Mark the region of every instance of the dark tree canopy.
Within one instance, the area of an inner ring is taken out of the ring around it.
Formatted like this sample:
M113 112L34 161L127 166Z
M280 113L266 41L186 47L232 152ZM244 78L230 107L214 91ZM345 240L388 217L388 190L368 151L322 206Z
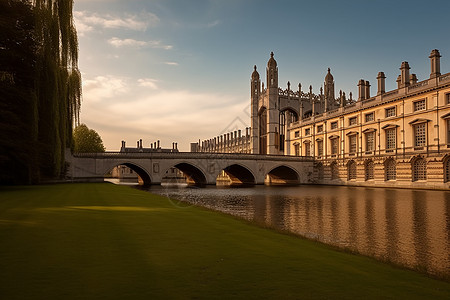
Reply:
M94 130L88 128L85 124L81 124L74 129L73 137L74 143L74 153L89 153L104 152L105 150L102 140L99 134Z
M38 182L46 178L57 178L64 175L64 158L66 149L72 147L72 137L73 125L77 122L80 108L81 94L81 77L77 66L78 52L77 35L73 23L72 10L73 0L0 0L0 169L9 171L0 173L0 183L29 183Z

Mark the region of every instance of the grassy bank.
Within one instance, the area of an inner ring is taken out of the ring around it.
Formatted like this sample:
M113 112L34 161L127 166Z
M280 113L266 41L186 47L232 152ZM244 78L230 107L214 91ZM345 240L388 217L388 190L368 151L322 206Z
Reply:
M74 184L0 189L0 299L184 299L189 298L202 299L227 298L256 299L371 299L450 299L450 284L432 279L414 272L395 268L364 257L338 252L313 242L263 229L221 214L193 207L174 206L168 199L133 189L109 184Z

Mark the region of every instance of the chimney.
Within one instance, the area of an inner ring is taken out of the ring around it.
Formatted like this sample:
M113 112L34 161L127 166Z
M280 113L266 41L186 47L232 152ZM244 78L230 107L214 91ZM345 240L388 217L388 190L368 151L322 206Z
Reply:
M430 56L429 56L431 64L431 71L430 78L435 78L441 75L440 70L440 60L441 54L440 56L439 50L435 49L433 51L432 49Z
M414 84L418 82L418 79L416 74L411 74L410 76L410 80L411 84Z
M410 85L410 75L409 73L410 67L408 63L409 62L404 61L401 66L400 68L401 72L401 76L400 87L402 88Z
M358 86L358 90L359 94L358 101L360 101L366 99L365 93L366 91L365 85L366 81L362 79L360 79L357 86Z
M397 79L396 80L398 90L399 88L400 90L401 84L401 75L398 75Z
M381 95L385 93L385 81L386 77L384 73L385 72L379 72L377 78L378 88L377 95Z
M369 81L365 81L365 99L369 99L370 97L370 85Z

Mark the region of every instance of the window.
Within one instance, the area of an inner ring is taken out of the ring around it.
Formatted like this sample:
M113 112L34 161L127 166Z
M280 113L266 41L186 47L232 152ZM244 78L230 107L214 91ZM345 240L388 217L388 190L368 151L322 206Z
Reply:
M365 163L365 180L373 180L374 178L374 164L372 160L370 160Z
M317 128L317 132L319 133L323 132L323 125L318 125Z
M372 112L373 113L369 113L365 115L365 122L369 122L374 121L374 113Z
M427 173L426 170L426 163L425 159L421 158L418 158L414 160L412 164L412 181L425 180L426 180Z
M415 142L414 146L417 147L422 147L426 145L426 123L422 123L414 125L414 138Z
M414 111L424 110L426 109L426 105L425 100L424 98L423 100L421 100L413 102L413 105Z
M387 181L392 180L396 180L396 164L394 160L393 159L389 159L387 160L386 160L384 165L385 169L385 180Z
M305 156L311 156L311 151L310 142L305 142L304 146L305 150Z
M357 151L357 136L355 133L354 135L350 135L349 138L349 153L356 153Z
M308 129L305 129L305 136L311 135L310 134L310 128L306 128Z
M332 180L340 178L339 177L339 171L338 166L336 162L332 162L334 163L331 163L330 167L331 171L331 178Z
M390 128L385 130L386 138L386 149L395 149L396 147L396 128Z
M331 122L331 127L332 131L333 129L337 129L338 127L338 123L336 120L335 122Z
M295 131L294 136L295 134L295 138L298 138L300 136L300 132L299 131Z
M365 134L366 142L366 151L374 151L375 149L375 140L374 135L375 137L375 132L369 132Z
M446 120L447 126L447 144L450 144L450 119L448 119Z
M331 154L338 154L339 148L339 139L337 138L333 138L335 139L331 139Z
M448 93L445 95L446 99L446 103L449 104L450 104L450 93Z
M317 155L319 156L323 156L323 140L318 140L317 143Z
M356 125L357 123L357 117L353 117L349 118L349 125L351 126L352 125Z
M396 107L393 107L385 109L385 117L388 118L386 117L391 117L396 116Z
M295 150L295 156L300 156L300 149L299 144L295 144L294 146Z
M352 160L348 162L347 167L348 176L348 180L355 180L356 178L356 165L355 161Z

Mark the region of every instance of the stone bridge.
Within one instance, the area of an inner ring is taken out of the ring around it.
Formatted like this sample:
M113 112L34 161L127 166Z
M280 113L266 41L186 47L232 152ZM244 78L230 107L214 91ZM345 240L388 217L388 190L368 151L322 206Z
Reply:
M115 167L119 165L126 165L139 175L145 185L160 184L167 171L174 167L182 171L187 177L189 183L199 185L215 185L218 176L222 170L231 178L233 184L304 184L311 183L313 172L313 157L303 157L268 155L208 153L184 152L164 153L160 152L142 153L107 152L103 153L88 153L68 154L66 160L69 164L67 172L68 178L74 181L103 181L105 176Z

